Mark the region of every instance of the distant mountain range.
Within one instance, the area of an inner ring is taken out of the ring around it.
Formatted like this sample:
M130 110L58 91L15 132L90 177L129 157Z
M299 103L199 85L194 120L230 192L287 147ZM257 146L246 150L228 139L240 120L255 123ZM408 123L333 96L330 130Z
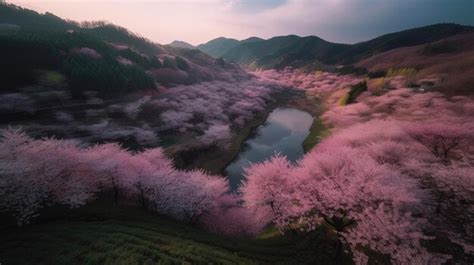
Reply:
M249 43L264 41L263 39L256 37L251 37L240 41L235 39L221 37L210 41L204 44L198 45L196 48L206 53L215 58L222 57L233 48L238 46L242 44Z
M312 70L316 69L333 71L341 69L358 67L362 71L373 70L382 57L372 57L398 49L436 43L431 49L447 46L456 46L452 40L448 45L439 42L445 39L467 33L474 33L474 27L454 24L438 24L387 34L358 44L344 44L330 42L315 36L300 37L295 35L281 36L265 39L255 37L239 40L221 37L197 46L181 41L175 41L167 45L156 44L119 26L103 22L94 22L78 23L62 19L50 13L42 14L10 4L0 4L0 65L2 90L14 90L20 87L36 84L45 78L44 70L52 71L62 76L66 87L73 90L74 94L80 95L84 89L99 91L105 95L155 87L155 84L169 85L174 84L187 84L230 77L229 73L237 77L246 75L238 66L228 62L234 62L249 70L292 67ZM402 63L403 55L389 61L385 59L383 65L403 65L407 67L415 67L421 64L408 65ZM461 52L467 53L473 49L466 44L462 50L458 48L448 56L458 56ZM420 59L425 61L430 57L440 57L440 53L423 53ZM471 43L470 39L460 38L465 43ZM423 51L426 47L418 47L418 51ZM410 53L404 50L395 54Z
M331 65L349 65L379 53L398 48L430 43L462 33L474 32L474 27L455 24L436 24L383 35L368 41L355 44L347 44L333 43L314 36L301 37L296 35L278 36L266 40L255 37L240 41L221 37L197 46L197 48L215 58L222 57L227 60L235 62L247 68L256 69L284 68L290 66L299 68L304 67L314 68Z

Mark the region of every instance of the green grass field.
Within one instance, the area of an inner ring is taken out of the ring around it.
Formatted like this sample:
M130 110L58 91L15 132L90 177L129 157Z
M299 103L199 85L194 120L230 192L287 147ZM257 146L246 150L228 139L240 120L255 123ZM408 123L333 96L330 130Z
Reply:
M40 220L35 224L19 228L12 226L3 226L0 231L1 236L0 247L0 264L7 264L131 264L331 264L333 260L332 252L334 241L324 226L310 234L298 235L294 234L283 236L270 231L256 239L246 239L225 237L205 232L192 226L134 208L97 205L95 204L76 210L69 210L53 217ZM350 265L350 260L345 257L345 261Z
M310 133L305 139L303 143L303 148L305 152L309 151L320 142L323 138L327 137L330 133L330 128L324 124L324 123L320 118L316 117L313 122L310 128Z

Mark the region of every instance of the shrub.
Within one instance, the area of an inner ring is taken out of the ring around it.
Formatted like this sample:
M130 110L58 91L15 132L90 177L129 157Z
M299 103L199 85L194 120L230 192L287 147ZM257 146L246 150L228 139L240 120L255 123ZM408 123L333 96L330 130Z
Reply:
M470 129L466 126L448 122L443 123L435 122L423 123L412 124L412 126L408 128L408 132L412 138L419 142L431 151L436 156L445 160L447 160L452 152L458 148L466 148L474 144L474 130Z
M401 75L402 76L412 77L413 76L417 73L417 70L414 68L401 68L397 69L391 68L387 71L386 77L392 77Z
M351 87L351 89L348 94L348 97L346 103L349 104L350 104L356 101L357 98L362 92L367 91L367 84L364 80L364 82L359 83Z

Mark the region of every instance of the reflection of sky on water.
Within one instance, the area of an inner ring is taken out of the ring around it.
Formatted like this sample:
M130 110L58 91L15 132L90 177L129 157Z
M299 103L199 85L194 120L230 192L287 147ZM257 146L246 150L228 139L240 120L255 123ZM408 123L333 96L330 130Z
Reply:
M288 157L288 159L294 162L304 154L302 143L309 133L309 129L311 126L313 119L311 115L305 112L296 109L288 108L276 108L269 116L265 124L261 126L257 129L257 133L255 137L246 141L244 150L239 155L226 169L232 189L236 189L243 179L243 169L252 163L263 161L269 158L276 153L280 153Z

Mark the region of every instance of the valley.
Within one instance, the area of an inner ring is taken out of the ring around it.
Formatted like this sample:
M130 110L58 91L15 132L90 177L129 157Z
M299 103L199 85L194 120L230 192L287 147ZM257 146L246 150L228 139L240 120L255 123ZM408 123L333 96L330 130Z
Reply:
M179 39L165 45L156 43L123 27L104 21L78 22L0 1L0 231L0 264L470 264L474 257L474 70L474 26L449 23L434 24L390 33L352 44L331 42L316 36L285 35L268 38L254 37L239 39L220 37L195 46Z

